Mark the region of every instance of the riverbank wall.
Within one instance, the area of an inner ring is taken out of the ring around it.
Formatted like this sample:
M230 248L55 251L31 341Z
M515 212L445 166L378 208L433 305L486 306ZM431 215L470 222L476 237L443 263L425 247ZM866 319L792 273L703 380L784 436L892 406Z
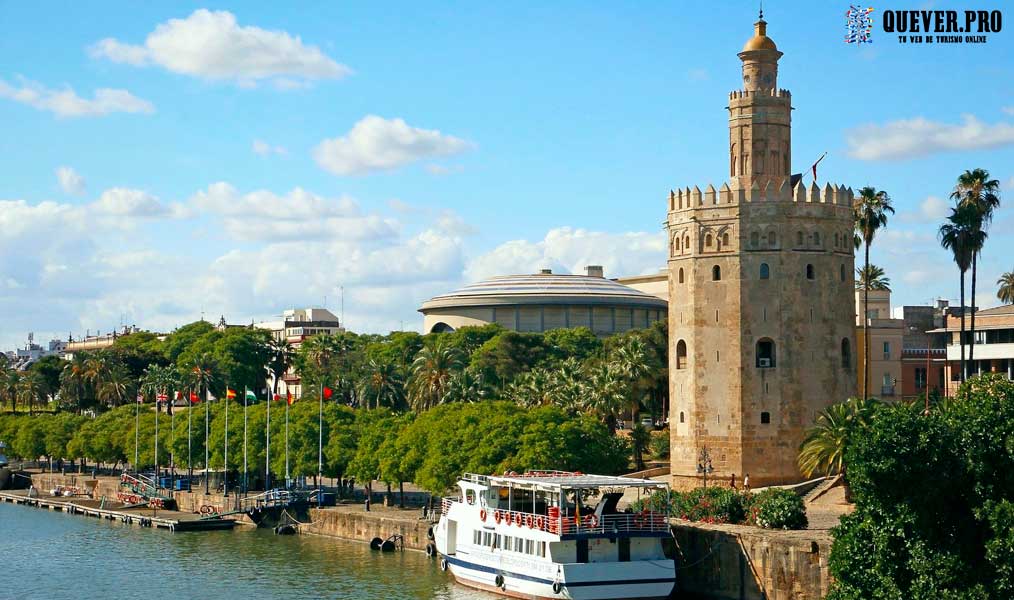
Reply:
M361 504L309 510L311 523L299 526L300 533L328 536L366 542L378 537L386 540L393 535L401 535L406 549L424 550L429 541L427 533L432 524L426 520L419 518L420 510L403 510L379 507L371 512L366 512Z
M685 598L716 600L816 600L826 596L831 581L827 563L832 540L829 532L822 530L784 531L733 525L713 525L675 521L673 527L677 548L677 585Z

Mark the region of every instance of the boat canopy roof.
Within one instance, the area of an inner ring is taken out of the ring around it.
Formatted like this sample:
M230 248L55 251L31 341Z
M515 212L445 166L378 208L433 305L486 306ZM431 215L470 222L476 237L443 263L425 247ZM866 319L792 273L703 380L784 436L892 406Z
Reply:
M465 479L475 480L482 478L486 479L489 485L501 487L511 487L517 489L526 489L555 492L567 490L611 488L627 488L668 489L668 484L661 481L615 476L609 476L560 471L533 471L522 474L511 472L499 476L495 475L486 477L467 474Z

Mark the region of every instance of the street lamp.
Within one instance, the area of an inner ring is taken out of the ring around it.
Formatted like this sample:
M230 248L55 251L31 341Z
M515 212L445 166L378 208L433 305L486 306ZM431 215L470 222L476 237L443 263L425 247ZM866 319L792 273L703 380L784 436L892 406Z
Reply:
M707 486L707 477L709 473L713 472L713 468L710 453L707 447L703 447L699 452L697 468L697 473L703 475L703 484L705 489Z

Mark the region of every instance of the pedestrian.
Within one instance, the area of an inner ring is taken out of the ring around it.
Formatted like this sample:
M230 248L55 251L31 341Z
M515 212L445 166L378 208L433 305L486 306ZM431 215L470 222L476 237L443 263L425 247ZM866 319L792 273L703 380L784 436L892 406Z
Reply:
M743 482L743 489L749 491L750 487L749 480L749 475L748 473L744 475Z
M736 489L736 474L732 472L730 479L729 487L733 489Z
M365 500L365 511L370 513L371 501L369 492L367 492Z

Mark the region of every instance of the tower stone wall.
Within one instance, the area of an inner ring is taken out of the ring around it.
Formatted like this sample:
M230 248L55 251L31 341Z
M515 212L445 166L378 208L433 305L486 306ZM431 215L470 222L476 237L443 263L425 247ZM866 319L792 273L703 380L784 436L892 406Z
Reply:
M700 452L707 448L714 471L708 476L723 479L749 473L752 486L798 481L801 477L796 464L799 444L820 410L855 393L856 346L854 337L852 189L830 184L791 185L791 94L776 87L778 52L760 20L755 35L739 55L744 64L744 88L729 95L730 179L717 190L711 185L670 191L666 225L669 239L670 428L672 473L676 487L700 485Z

